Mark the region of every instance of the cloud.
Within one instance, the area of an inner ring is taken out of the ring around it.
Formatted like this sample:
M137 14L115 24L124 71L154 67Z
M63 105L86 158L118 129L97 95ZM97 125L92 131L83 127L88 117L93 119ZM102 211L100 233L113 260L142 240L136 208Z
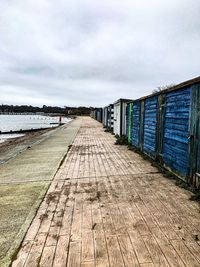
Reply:
M67 105L73 106L82 105L103 106L121 97L134 99L150 93L157 86L180 82L199 75L200 64L198 58L200 43L200 22L199 18L200 4L196 0L140 1L131 0L123 1L106 0L98 1L87 0L83 1L61 0L56 1L50 0L1 0L0 5L1 14L0 21L0 99L1 103L41 105L45 104L62 106Z

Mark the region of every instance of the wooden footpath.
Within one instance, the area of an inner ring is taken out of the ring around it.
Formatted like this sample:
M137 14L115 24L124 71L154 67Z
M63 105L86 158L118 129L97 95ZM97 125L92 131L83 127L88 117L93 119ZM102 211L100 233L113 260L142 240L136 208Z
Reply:
M159 267L176 266L195 267L200 266L200 211L198 203L190 200L191 193L175 185L173 180L165 178L162 173L147 160L123 146L114 146L115 138L109 133L105 133L101 124L90 118L83 118L81 127L66 158L57 173L26 235L16 260L12 263L12 267L34 267L38 266L49 267L140 267Z

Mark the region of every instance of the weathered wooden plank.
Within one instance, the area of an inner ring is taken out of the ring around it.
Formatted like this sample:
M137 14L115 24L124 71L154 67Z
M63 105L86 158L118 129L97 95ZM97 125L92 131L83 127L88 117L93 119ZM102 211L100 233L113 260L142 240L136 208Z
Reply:
M105 267L109 266L108 254L106 242L104 232L102 231L96 230L98 231L94 231L94 236L95 254L95 262L97 267Z
M40 234L38 234L33 244L27 259L24 266L27 267L34 267L38 265L40 261L43 249L45 244L46 238L46 234L42 233Z
M152 267L156 266L152 263L143 263L139 265L141 266L139 267Z
M96 201L92 203L92 229L95 230L99 231L103 231L103 221L102 219L100 206L98 202Z
M125 267L125 266L121 252L118 242L117 237L115 236L109 236L106 238L107 244L109 257L110 263L110 267L117 267L115 266Z
M116 233L121 234L125 234L126 232L126 225L118 207L116 203L116 205L111 205L109 204L110 211L112 218L113 223L116 231Z
M70 242L69 253L69 255L67 267L80 267L81 263L80 261L81 259L81 243L78 241L74 242Z
M74 204L74 200L69 200L67 203L65 208L64 211L62 223L60 230L60 235L66 235L70 234L71 230L73 214Z
M103 204L102 206L101 204L101 211L103 223L106 234L107 235L114 235L115 233L115 228L112 220L111 217L109 208L105 205L107 204Z
M12 267L20 267L24 266L25 263L31 249L33 242L34 241L24 241L20 250L17 256L17 259L13 262Z
M139 265L141 266L139 267L152 267L156 266L152 263L144 263Z
M185 244L190 251L195 257L200 263L200 243L196 242L185 242Z
M136 206L132 204L130 209L129 210L132 217L134 221L134 228L138 230L139 231L141 235L149 235L150 233L150 231L146 223L140 213Z
M94 249L93 232L91 231L83 231L82 234L82 248L81 259L81 263L83 263L89 261L94 261Z
M138 267L139 265L138 259L137 258L133 247L131 243L130 239L128 235L119 235L118 238L122 254L125 266L128 267Z
M152 261L152 259L142 238L139 233L135 230L131 230L133 231L129 231L129 235L134 248L138 259L140 264L145 263L151 263Z
M46 214L46 211L44 210L40 211L39 211L33 221L29 228L29 229L25 238L26 241L30 240L34 240L37 234L41 224L41 216L42 214Z
M93 261L91 262L87 262L81 263L81 267L94 267L95 265Z
M68 255L69 250L69 246L70 236L68 235L62 235L64 236L59 236L59 237L55 253L55 257L53 263L53 267L66 267Z
M147 247L149 252L151 255L152 260L155 266L165 267L169 267L170 266L167 261L164 255L156 241L153 236L143 236L143 239Z
M191 266L196 267L200 266L200 262L197 260L186 246L183 241L178 241L175 240L171 241L172 244L175 249L178 253L181 258L185 264L187 266Z
M53 246L49 246L51 247L45 247L43 251L39 266L41 267L45 267L49 266L48 267L52 266L54 254L55 252L55 248L57 247Z
M86 201L83 205L83 212L82 223L82 227L83 231L88 231L92 229L92 215L91 204L87 202ZM88 198L90 198L90 194L87 194L86 198L90 199Z
M73 214L73 221L71 231L71 237L73 241L81 240L82 217L82 211L83 213L82 206L82 201L81 196L77 195L76 201Z

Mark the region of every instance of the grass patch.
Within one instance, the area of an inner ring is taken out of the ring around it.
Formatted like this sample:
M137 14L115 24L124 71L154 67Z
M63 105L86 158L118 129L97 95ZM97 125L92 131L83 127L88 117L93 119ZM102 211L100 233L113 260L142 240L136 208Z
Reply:
M113 129L111 127L107 127L104 131L104 132L113 133Z
M115 145L129 145L127 137L125 135L119 136L120 135L115 135L116 139L117 139L115 143Z
M194 191L194 195L190 197L191 202L192 201L196 201L200 202L200 194L199 190L195 192Z

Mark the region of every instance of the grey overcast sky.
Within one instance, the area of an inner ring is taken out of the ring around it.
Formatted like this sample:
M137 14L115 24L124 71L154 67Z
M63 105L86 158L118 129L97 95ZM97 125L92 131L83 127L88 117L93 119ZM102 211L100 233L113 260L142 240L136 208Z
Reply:
M113 102L119 98L129 98L134 99L150 93L158 86L174 83L178 83L200 75L200 1L196 0L102 0L98 1L92 0L0 0L0 104L16 104L72 106L84 105L89 106L103 106Z

